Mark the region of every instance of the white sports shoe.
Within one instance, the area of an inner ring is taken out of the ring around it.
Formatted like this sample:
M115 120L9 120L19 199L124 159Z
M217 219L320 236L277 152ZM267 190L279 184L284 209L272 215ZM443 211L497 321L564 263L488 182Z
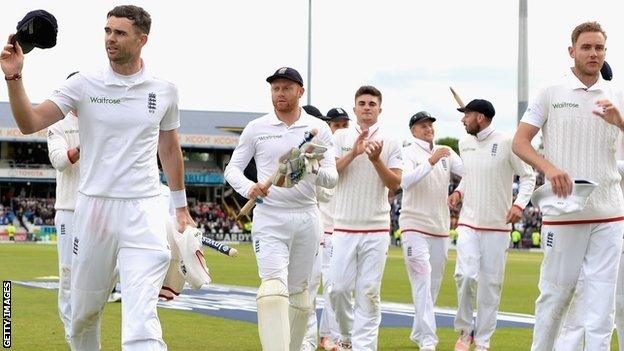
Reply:
M436 351L436 346L432 345L430 346L426 346L420 347L419 351Z
M352 345L350 341L339 341L337 344L337 351L353 350L352 349Z
M477 346L475 350L476 351L489 351L490 349L489 347L481 346Z

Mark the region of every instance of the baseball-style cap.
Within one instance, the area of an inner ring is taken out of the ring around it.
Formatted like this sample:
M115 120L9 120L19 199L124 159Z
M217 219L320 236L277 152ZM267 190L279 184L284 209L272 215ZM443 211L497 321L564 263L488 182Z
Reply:
M611 68L607 61L604 61L600 71L601 75L603 79L608 81L612 80L613 77L613 73Z
M410 128L415 124L425 120L430 120L433 122L437 121L435 120L437 119L432 116L426 111L421 111L415 114L410 118L409 125Z
M303 86L303 80L301 76L298 71L292 68L288 67L282 67L277 70L273 75L268 77L266 81L270 83L274 80L278 78L283 78L288 79L297 83L301 86Z
M16 26L17 31L14 38L20 45L25 55L26 54L36 47L44 49L53 47L56 45L56 41L58 30L57 21L53 15L44 10L37 10L27 13L26 15Z
M573 179L573 189L571 194L564 198L559 197L553 193L551 183L547 182L532 193L531 201L534 205L538 206L543 215L548 216L554 216L572 213L581 211L585 206L590 195L598 185L597 183L591 181L579 179Z
M310 105L306 105L302 107L306 113L310 115L318 118L325 121L327 120L326 116L323 116L319 109L314 106Z
M327 117L330 122L333 121L346 120L350 120L350 119L347 113L344 109L340 108L331 108L327 113Z
M469 111L478 112L483 114L489 118L493 118L495 114L495 110L493 106L489 101L482 99L474 99L468 103L465 107L456 109L460 112L471 112Z

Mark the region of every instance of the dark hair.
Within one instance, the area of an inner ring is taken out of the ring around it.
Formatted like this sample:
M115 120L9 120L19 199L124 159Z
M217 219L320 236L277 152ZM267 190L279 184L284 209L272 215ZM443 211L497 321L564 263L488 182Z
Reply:
M149 34L151 26L151 18L148 12L142 8L137 6L131 5L120 5L122 6L117 6L107 13L107 18L113 17L126 18L132 21L134 26L143 34Z
M382 101L382 95L380 91L376 88L374 86L364 85L366 86L362 86L356 91L355 95L355 99L356 101L359 96L368 94L377 97L379 100L380 105Z
M598 32L602 34L606 41L607 37L606 32L604 31L599 23L595 21L591 22L585 22L575 27L571 35L572 44L574 45L578 39L581 34L585 32Z

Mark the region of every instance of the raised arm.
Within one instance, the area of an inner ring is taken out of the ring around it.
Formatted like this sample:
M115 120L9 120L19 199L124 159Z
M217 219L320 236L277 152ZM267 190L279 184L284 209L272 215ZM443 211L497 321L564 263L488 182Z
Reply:
M23 52L18 42L14 45L10 43L12 37L11 35L0 56L0 66L5 76L12 113L20 131L24 134L31 134L41 130L49 126L62 119L64 115L59 107L51 101L47 100L35 107L32 106L24 88L21 76L24 60Z

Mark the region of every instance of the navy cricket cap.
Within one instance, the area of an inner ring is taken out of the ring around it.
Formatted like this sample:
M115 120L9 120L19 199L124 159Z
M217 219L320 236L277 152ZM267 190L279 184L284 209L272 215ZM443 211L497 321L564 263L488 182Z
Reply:
M318 118L324 121L325 121L328 119L324 116L323 116L319 109L314 106L310 105L306 105L302 107L306 113L310 115Z
M274 80L278 78L284 78L293 81L297 83L301 86L303 86L303 80L301 76L298 71L292 68L288 67L282 67L277 70L273 75L268 77L266 81L270 83Z
M482 99L474 99L468 103L465 107L456 109L460 112L471 112L469 111L478 112L483 114L489 118L493 118L495 114L495 110L493 106L489 101Z
M347 113L344 109L340 108L332 108L327 112L327 116L330 122L331 121L346 120L350 120L350 119Z
M600 72L603 79L608 81L612 80L613 76L613 73L611 68L607 61L604 61L603 65L601 68Z
M415 124L425 120L430 120L433 122L437 121L435 120L437 119L432 116L426 111L421 111L415 114L410 118L409 125L410 128Z
M58 29L57 22L54 16L45 10L36 10L28 13L26 15L17 25L17 32L14 38L20 45L25 55L26 54L36 47L44 49L54 47L56 44Z

